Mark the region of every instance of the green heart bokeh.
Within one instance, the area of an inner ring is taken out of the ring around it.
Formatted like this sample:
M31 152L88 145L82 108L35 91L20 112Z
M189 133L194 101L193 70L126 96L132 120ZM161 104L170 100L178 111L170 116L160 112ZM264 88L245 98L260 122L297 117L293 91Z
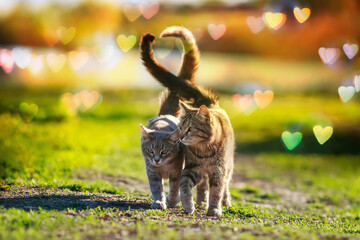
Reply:
M297 146L298 146L302 139L302 135L301 132L290 133L289 131L284 131L281 138L287 149L291 151L292 150Z
M24 102L19 105L19 112L21 117L24 121L29 122L35 117L38 111L38 106L35 104L29 104Z

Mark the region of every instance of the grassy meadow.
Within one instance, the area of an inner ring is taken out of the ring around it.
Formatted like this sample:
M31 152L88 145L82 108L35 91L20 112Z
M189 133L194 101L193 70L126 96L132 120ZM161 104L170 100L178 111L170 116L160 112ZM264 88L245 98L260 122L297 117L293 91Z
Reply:
M78 112L76 116L69 116L59 98L67 89L39 89L35 90L10 88L0 90L0 209L0 239L101 239L105 238L173 239L360 239L360 163L360 127L359 96L355 96L348 104L340 102L337 95L325 94L299 95L276 95L272 103L264 109L257 109L250 115L242 114L234 104L230 94L222 93L220 105L228 112L235 131L237 148L235 160L235 169L231 190L233 201L232 207L224 208L223 218L207 217L204 211L199 209L194 215L186 215L180 207L162 211L150 209L151 203L145 168L140 149L139 123L144 124L158 112L158 92L145 90L103 91L101 103L93 109ZM293 151L288 151L280 140L281 134L285 130L302 132L303 140ZM319 145L312 132L313 125L332 125L335 134L323 145ZM21 102L34 103L40 108L33 120L27 123L20 117L18 108Z

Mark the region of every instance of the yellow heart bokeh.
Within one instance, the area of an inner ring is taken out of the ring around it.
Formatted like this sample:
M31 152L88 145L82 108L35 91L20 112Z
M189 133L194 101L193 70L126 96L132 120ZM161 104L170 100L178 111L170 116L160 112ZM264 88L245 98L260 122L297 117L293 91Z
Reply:
M266 25L271 28L275 30L279 30L278 29L283 26L286 21L286 15L282 13L279 13L267 12L263 14L263 18Z
M328 127L323 128L319 125L317 125L313 127L313 131L315 136L317 140L321 145L323 144L332 136L333 132L333 128L330 126L326 126Z
M127 36L123 35L119 35L117 38L117 42L119 46L124 52L128 52L135 44L137 40L136 37L137 36L131 35Z
M58 28L56 32L57 32L58 36L60 37L60 41L64 44L66 45L67 44L74 38L76 33L76 29L73 27L66 28L62 26Z
M309 17L311 12L309 8L305 8L301 9L297 7L296 6L293 10L295 18L296 18L299 23L302 23L306 21Z
M254 100L256 104L257 104L260 109L262 109L269 105L272 101L274 96L274 93L271 91L270 90L263 92L259 90L256 90L254 93Z
M123 12L125 16L126 16L128 20L132 22L139 18L142 13L140 7L141 6L138 6L130 4L125 4L123 8Z

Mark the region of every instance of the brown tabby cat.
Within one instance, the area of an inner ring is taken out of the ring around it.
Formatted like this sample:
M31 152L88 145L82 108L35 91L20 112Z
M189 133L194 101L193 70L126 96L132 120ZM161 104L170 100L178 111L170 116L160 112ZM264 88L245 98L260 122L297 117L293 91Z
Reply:
M146 127L140 125L142 137L141 142L142 152L145 160L147 173L151 191L154 201L151 208L165 209L167 207L175 207L178 201L180 178L183 167L184 160L182 147L179 141L179 131L178 129L179 119L177 118L179 110L179 97L171 92L166 92L162 100L160 109L157 117L153 118ZM160 37L167 37L171 36L180 37L182 40L184 48L183 63L178 77L192 81L198 65L199 52L192 34L187 29L180 27L171 27L163 31ZM140 46L142 59L149 72L156 78L166 77L168 73L154 58L151 46L155 38L152 34L144 34L141 40ZM163 190L163 179L169 179L169 195L165 200L165 194Z
M222 206L230 206L231 200L229 190L229 186L233 170L234 142L234 136L232 127L229 119L225 111L216 105L210 105L208 109L204 104L198 108L193 108L183 103L180 103L181 109L181 121L179 125L181 143L185 144L185 168L182 173L180 185L181 202L186 212L191 213L194 211L194 204L192 198L191 189L198 184L205 183L208 177L210 189L208 215L213 216L220 216L222 213ZM202 196L198 194L197 202L204 202L206 205L206 193Z
M184 103L180 103L181 113L179 128L181 141L185 146L184 150L185 162L185 168L182 173L180 183L180 195L182 204L186 212L190 213L194 213L194 205L192 197L191 190L194 186L198 186L197 199L197 205L203 204L207 207L207 195L208 183L210 187L209 205L207 214L211 216L220 216L222 213L222 205L230 205L230 201L229 185L233 170L234 140L234 136L230 121L225 111L218 106L218 99L212 91L198 86L192 81L188 81L179 76L178 77L161 67L157 67L153 73L157 80L171 91L171 93L183 99L192 100L191 107ZM157 65L156 60L152 57L151 64Z

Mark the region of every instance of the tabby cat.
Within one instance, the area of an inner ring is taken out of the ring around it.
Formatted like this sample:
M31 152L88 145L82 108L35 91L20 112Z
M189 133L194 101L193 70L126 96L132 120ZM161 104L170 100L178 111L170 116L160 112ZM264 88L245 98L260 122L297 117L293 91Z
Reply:
M158 115L150 121L146 127L141 125L141 146L146 165L146 169L149 181L150 188L154 201L151 208L165 209L167 207L175 207L179 199L179 190L180 178L184 163L183 151L181 143L179 141L179 132L178 128L179 120L177 117L179 114L179 97L170 91L166 91L163 96L160 109ZM192 34L187 29L180 27L171 27L164 30L160 36L163 37L168 37L172 36L181 38L184 48L183 62L178 76L182 79L187 79L187 81L192 81L198 65L199 52ZM149 72L156 78L166 77L167 72L154 58L151 45L156 38L151 34L144 34L140 42L141 54L144 64ZM163 179L169 179L169 193L166 199L163 187Z
M218 106L218 98L211 90L198 86L194 82L175 75L158 66L152 73L161 84L169 89L172 94L184 100L192 100L191 106L180 101L180 109L181 113L179 126L180 132L180 140L184 147L185 167L182 173L180 183L180 196L183 207L187 213L194 213L194 205L192 197L191 189L196 186L198 187L197 198L197 205L201 204L208 208L207 215L214 216L220 216L222 213L222 206L231 205L229 186L233 170L234 142L234 133L229 119L225 111ZM151 60L152 64L157 65L156 61L152 56ZM209 205L207 189L210 188L209 199Z

